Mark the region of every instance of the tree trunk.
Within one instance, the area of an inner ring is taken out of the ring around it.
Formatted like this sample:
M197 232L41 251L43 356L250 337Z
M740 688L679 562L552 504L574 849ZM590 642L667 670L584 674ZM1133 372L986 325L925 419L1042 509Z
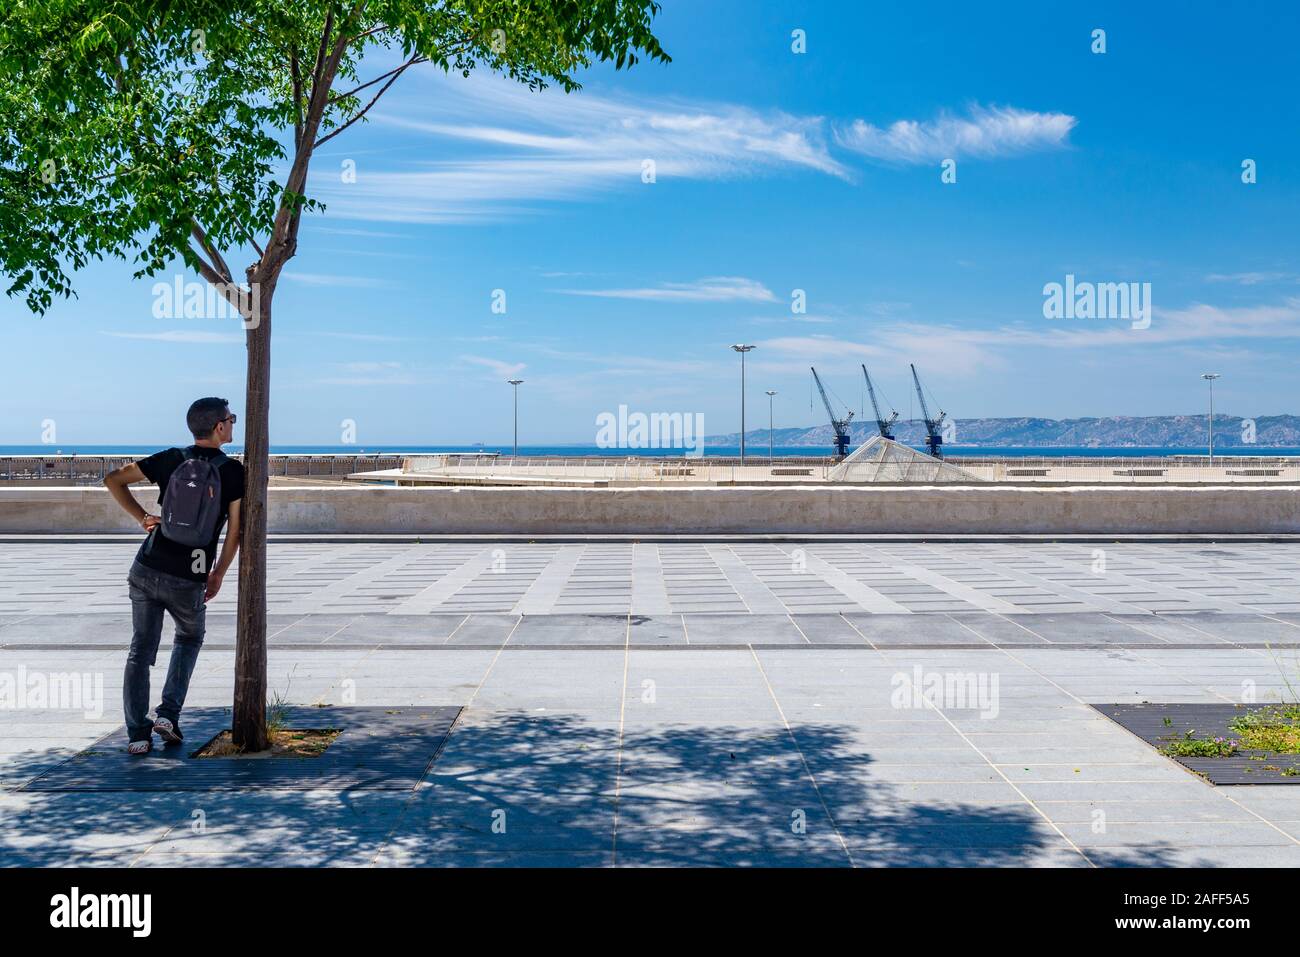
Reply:
M232 738L235 746L252 753L269 748L266 724L266 547L269 433L269 403L272 282L261 284L260 309L256 323L246 331L247 353L246 403L243 411L246 487L241 509L241 530L238 587L237 637Z

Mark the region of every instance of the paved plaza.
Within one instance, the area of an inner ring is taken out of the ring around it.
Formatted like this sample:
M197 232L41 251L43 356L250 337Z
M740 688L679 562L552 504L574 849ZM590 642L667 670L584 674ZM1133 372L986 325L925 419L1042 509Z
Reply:
M700 613L766 614L976 612L1006 614L1092 611L1113 614L1224 612L1236 614L1300 615L1300 541L1232 543L1090 542L675 542L663 543L321 542L275 542L269 557L268 612L278 615L485 613L540 615L561 613L647 616ZM127 539L102 543L10 542L0 553L0 615L124 612L124 575L139 542ZM211 611L233 610L235 595L228 590L213 603Z
M121 673L131 625L124 581L132 544L52 541L8 542L0 558L0 676L83 675L102 692L72 709L20 701L0 710L0 860L14 865L494 865L1087 866L1300 865L1300 789L1282 784L1211 787L1091 708L1103 703L1278 701L1300 684L1300 543L773 542L543 543L272 542L270 553L270 688L296 705L463 708L443 748L414 790L39 791L30 784L120 726ZM234 573L209 612L209 634L187 705L228 706L233 682ZM912 691L932 677L968 680L971 696L926 700ZM166 647L153 674L156 695L166 663Z

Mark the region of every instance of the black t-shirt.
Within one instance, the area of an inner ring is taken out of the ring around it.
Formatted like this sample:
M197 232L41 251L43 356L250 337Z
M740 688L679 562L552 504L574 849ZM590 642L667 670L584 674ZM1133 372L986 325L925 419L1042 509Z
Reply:
M245 488L245 470L242 464L231 459L220 465L221 493L220 512L212 540L204 547L205 559L199 572L194 570L198 566L193 546L179 544L165 537L157 525L146 539L137 555L137 561L154 570L198 582L206 582L208 570L214 567L220 535L228 517L230 503L243 499ZM165 500L167 486L172 474L183 462L187 454L211 460L219 454L219 449L191 446L185 450L173 448L159 452L136 463L146 478L160 488L160 513Z

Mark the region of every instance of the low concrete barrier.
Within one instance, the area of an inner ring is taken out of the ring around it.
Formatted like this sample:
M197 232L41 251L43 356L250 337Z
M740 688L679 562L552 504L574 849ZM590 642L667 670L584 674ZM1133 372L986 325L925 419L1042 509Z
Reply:
M1300 487L986 487L789 487L625 488L603 489L446 487L423 488L275 488L270 491L269 529L279 533L316 534L734 534L1145 534L1149 533L1272 534L1300 532ZM102 488L0 488L0 533L47 533L72 534L128 531L136 528ZM154 505L154 489L133 489L146 507Z

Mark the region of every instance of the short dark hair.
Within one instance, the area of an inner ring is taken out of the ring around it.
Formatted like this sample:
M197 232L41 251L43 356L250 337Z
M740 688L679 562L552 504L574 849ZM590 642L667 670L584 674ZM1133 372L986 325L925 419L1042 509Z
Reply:
M186 417L187 426L196 439L209 438L219 423L227 416L229 404L228 399L216 397L205 397L194 401L189 408Z

